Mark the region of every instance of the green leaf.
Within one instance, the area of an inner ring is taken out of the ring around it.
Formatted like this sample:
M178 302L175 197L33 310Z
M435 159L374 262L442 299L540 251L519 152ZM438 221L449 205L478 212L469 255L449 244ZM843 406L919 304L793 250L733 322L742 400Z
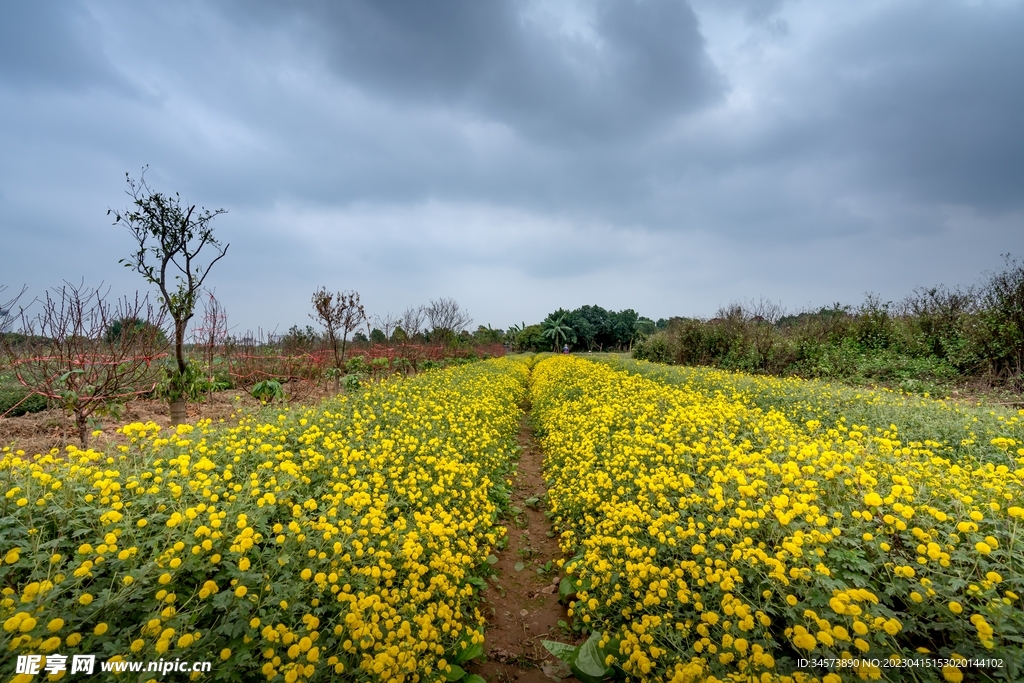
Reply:
M574 661L570 665L574 674L584 683L601 683L605 677L612 675L613 670L604 664L604 656L599 645L601 638L601 633L595 631L580 648Z
M575 587L569 577L564 577L559 584L559 597L560 601L565 602L568 598L576 593Z
M492 554L490 554L485 560L487 564L492 565L496 564L498 562L498 558Z
M475 586L480 589L484 589L487 585L485 580L479 577L471 577L467 579L467 583Z
M465 683L487 683L486 679L478 674L471 674L465 679Z
M464 669L457 665L451 665L450 670L445 675L445 680L451 682L462 680L467 675Z
M577 655L578 648L575 646L555 641L546 640L542 640L541 643L551 654L567 664L571 665Z
M484 653L483 645L479 642L474 644L470 644L464 649L459 652L454 659L454 664L460 664L481 657Z
M520 572L525 568L525 564L521 561L520 561L515 564L515 571Z

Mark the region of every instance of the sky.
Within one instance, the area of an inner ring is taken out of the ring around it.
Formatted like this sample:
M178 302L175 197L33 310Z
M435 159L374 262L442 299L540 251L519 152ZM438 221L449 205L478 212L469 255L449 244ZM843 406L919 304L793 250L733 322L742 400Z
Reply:
M213 226L229 250L206 281L227 310L232 330L278 331L310 323L310 296L317 287L358 291L369 314L386 315L442 297L455 298L478 326L536 322L555 309L594 304L649 316L711 316L726 303L767 299L791 311L838 302L856 304L869 292L895 302L919 286L969 286L1004 264L1002 254L1024 255L1024 2L990 1L583 0L403 0L227 0L191 2L59 0L9 4L0 23L0 286L27 290L23 303L66 281L108 285L115 295L149 287L118 261L132 253L132 237L106 214L128 206L126 176L144 175L151 187L208 209L226 209Z

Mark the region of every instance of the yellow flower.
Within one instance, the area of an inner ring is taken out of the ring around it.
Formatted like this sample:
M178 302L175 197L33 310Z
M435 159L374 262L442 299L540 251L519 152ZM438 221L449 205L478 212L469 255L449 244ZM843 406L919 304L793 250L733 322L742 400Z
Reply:
M220 659L225 661L231 657L232 651L228 648L223 648L220 653Z
M942 667L942 673L945 680L954 683L960 683L963 679L963 675L959 668L955 666L951 666L947 665Z
M245 596L248 590L245 585L239 585L234 592L235 596L240 598Z
M95 635L102 635L106 633L108 629L108 625L104 622L99 622L94 629Z

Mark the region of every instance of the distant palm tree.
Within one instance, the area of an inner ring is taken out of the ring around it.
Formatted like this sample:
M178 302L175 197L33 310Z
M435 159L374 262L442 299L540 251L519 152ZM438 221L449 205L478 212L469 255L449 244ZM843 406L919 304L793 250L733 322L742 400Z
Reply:
M568 340L569 336L573 332L572 328L564 323L565 314L556 319L548 318L542 324L544 329L542 333L543 336L552 340L553 344L553 350L557 352L559 345Z

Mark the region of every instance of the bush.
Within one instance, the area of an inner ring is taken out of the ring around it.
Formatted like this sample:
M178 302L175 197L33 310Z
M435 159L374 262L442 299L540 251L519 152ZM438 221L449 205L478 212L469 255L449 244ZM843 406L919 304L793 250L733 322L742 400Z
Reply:
M1024 266L1007 255L1005 270L990 276L984 287L981 297L982 309L976 329L978 333L976 337L989 371L998 378L1012 380L1019 388L1024 367Z
M38 412L47 408L48 403L45 397L31 392L23 387L0 387L0 415L12 417Z

